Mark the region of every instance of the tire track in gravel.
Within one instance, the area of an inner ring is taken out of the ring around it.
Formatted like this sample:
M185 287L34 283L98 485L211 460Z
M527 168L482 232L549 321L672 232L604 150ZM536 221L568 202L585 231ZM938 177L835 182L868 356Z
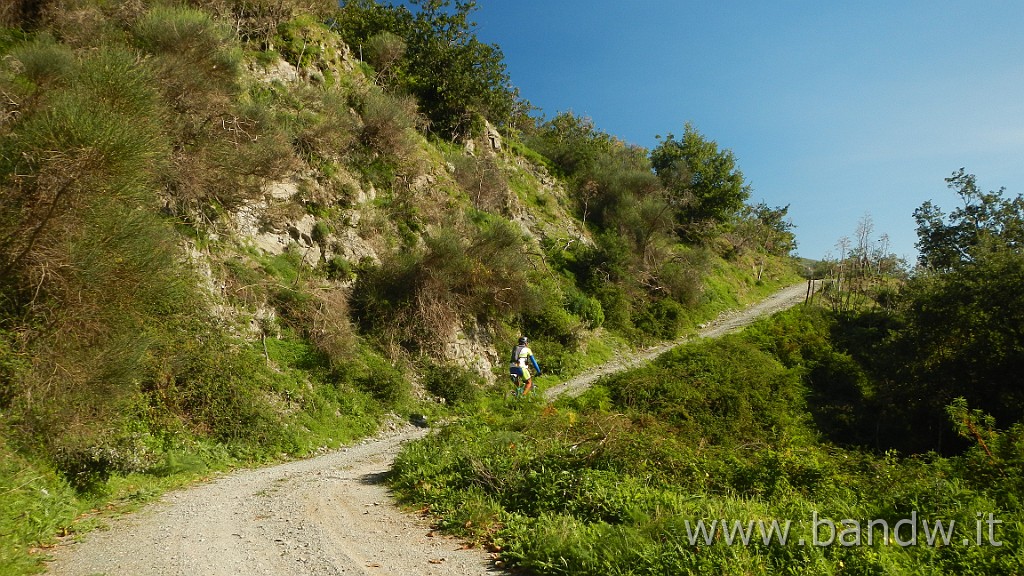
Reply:
M406 426L322 456L258 469L236 471L199 485L169 493L138 512L111 520L109 529L89 532L82 542L63 544L55 548L48 572L55 576L312 576L365 575L438 576L507 574L494 568L489 555L478 549L466 549L458 540L434 534L428 520L399 510L382 480L404 442L424 437L428 431ZM745 310L724 315L698 333L699 337L715 337L738 329L763 316L789 307L804 299L806 284L790 287ZM546 391L546 398L579 394L599 377L646 362L687 339L650 348L627 359L612 362Z

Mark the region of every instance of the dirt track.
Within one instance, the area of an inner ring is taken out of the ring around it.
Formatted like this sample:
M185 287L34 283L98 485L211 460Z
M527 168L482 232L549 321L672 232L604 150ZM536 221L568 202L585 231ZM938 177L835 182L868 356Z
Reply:
M114 520L109 530L90 532L82 543L58 546L48 573L58 576L160 576L430 575L498 574L485 551L463 548L458 541L434 534L425 520L398 510L381 481L403 442L422 437L427 431L406 426L328 455L260 469L238 471L197 486L171 493L137 513ZM805 284L791 287L744 311L724 316L700 331L700 337L714 337L736 330L762 316L787 308L804 299ZM580 393L598 377L644 362L679 343L673 342L605 366L547 391L547 397Z
M424 436L425 430L408 427L320 457L254 470L243 470L182 491L173 492L138 513L115 520L110 530L90 533L84 542L58 548L49 572L60 576L275 576L308 575L436 575L489 574L490 560L483 551L463 549L458 541L433 533L425 520L397 509L381 481L403 442Z
M700 329L695 337L702 338L713 338L737 331L760 318L791 307L796 304L804 301L807 293L807 284L803 283L785 288L755 305L739 311L732 311L722 314L719 318ZM694 338L690 336L682 339L652 347L632 355L612 361L545 391L546 397L550 399L564 395L575 396L580 394L595 381L603 376L630 368L651 360L663 353Z

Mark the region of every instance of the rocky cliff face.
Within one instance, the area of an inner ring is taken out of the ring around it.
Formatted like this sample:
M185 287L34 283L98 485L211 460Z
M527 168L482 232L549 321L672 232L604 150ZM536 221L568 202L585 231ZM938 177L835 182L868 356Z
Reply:
M418 134L403 134L413 145L382 190L366 172L367 158L350 149L337 150L316 159L299 158L285 176L261 182L260 192L234 205L209 226L205 250L190 242L186 252L211 298L215 314L239 334L252 338L278 333L283 321L268 290L252 290L239 275L239 268L263 273L275 257L296 259L301 269L297 273L314 293L351 293L360 265L378 265L383 257L421 244L424 236L452 225L467 210L484 202L460 181L466 165L474 169L485 164L492 173L488 193L499 198L487 206L518 226L524 236L523 250L540 256L540 242L547 237L565 245L590 241L582 225L571 216L564 187L545 170L510 151L498 129L487 123L481 134L464 142L461 148L441 149ZM330 58L315 58L301 70L281 59L249 67L246 80L258 89L285 95L336 88L325 87L328 78L347 93L346 102L358 99L350 95L379 90L340 40L334 46L320 45L316 53L335 55ZM471 317L457 318L436 334L441 339L430 348L435 359L467 368L490 381L508 343L495 340L494 332ZM356 140L367 113L349 105L340 124L354 128ZM395 204L410 204L415 218L413 227L401 219L407 217ZM379 158L368 158L371 169Z

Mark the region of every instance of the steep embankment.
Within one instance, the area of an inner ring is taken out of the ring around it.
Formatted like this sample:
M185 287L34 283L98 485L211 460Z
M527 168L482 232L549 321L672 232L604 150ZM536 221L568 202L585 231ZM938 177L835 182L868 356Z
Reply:
M116 520L110 530L90 534L84 542L58 547L49 573L59 576L85 576L93 574L151 576L186 575L253 575L416 574L429 575L494 574L486 552L464 548L459 542L433 533L425 520L403 512L394 505L381 481L403 442L423 437L425 430L404 427L355 446L312 459L255 470L240 471L196 487L171 494L139 513ZM700 331L699 337L716 337L749 324L756 319L794 305L803 299L807 285L794 285L741 312L727 314ZM627 359L613 362L548 391L548 397L579 393L600 376L632 367L680 343L673 341Z

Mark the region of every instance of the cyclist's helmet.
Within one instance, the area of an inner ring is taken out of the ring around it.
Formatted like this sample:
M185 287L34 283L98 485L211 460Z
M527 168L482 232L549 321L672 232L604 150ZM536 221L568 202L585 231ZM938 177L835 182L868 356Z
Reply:
M524 336L523 336L518 339L518 344L522 345L526 345L528 342L528 338Z

